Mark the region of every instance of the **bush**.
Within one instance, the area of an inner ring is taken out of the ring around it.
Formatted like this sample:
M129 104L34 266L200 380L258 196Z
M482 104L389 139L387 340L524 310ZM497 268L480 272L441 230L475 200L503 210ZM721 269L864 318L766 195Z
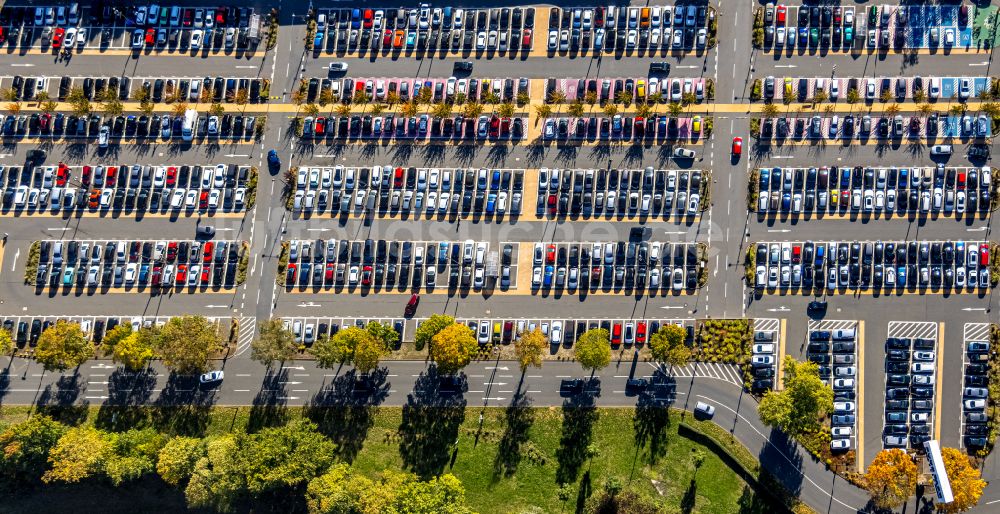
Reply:
M745 276L748 286L753 286L755 281L756 273L756 243L749 244L745 254L744 264L745 270Z
M732 363L742 365L749 356L749 348L752 337L750 322L745 319L734 319L732 320L705 320L700 322L697 333L697 340L695 360Z
M249 259L249 244L245 241L241 243L241 247L239 255L239 261L236 282L237 287L242 285L245 283Z
M25 284L30 284L34 283L37 272L40 254L40 241L34 241L30 248L25 270L24 278Z
M758 168L754 168L749 174L747 186L747 198L748 210L752 212L755 211L759 198L759 182L760 172Z
M762 48L764 40L764 28L754 28L752 34L752 43L755 48Z
M258 175L259 171L256 166L252 166L251 168L246 187L247 191L247 198L245 210L248 211L254 207L256 199L258 180Z
M751 137L755 139L759 138L760 132L760 118L755 117L750 119L750 133Z
M751 101L760 101L762 98L762 82L759 78L754 80L751 91L750 96Z
M282 241L281 246L281 251L279 255L278 268L276 276L276 282L279 287L286 287L285 279L286 271L289 259L290 250L288 241Z

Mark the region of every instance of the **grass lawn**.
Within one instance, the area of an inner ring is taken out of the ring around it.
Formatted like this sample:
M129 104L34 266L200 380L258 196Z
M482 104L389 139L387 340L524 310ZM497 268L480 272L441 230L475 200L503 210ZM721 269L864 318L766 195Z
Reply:
M585 407L559 408L471 408L459 407L388 407L305 411L340 445L340 457L371 476L390 468L405 468L425 477L446 471L454 474L464 483L469 504L481 514L504 514L524 512L574 512L611 477L618 477L622 483L660 499L667 511L714 514L784 512L784 507L754 493L734 470L708 448L678 433L679 412L653 408L599 409ZM265 414L271 423L302 415L302 409L263 413L249 408L219 407L203 413L204 419L192 425L202 434L218 434L260 425L255 419ZM154 421L164 416L114 415L92 408L75 414L75 421L109 427L111 418L118 427L125 418L133 425L177 426ZM25 418L27 407L0 408L0 426ZM45 495L42 487L34 494L21 494L7 506L15 512L30 511L20 504ZM569 500L564 503L559 498L559 481L568 483ZM132 502L124 493L115 502ZM480 411L484 416L482 431L478 430ZM116 511L115 505L105 505L107 512Z

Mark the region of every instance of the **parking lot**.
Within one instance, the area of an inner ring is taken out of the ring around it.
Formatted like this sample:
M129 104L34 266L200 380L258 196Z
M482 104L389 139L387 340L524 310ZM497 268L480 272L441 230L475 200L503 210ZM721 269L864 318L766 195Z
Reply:
M940 409L940 396L936 394L936 385L941 377L940 348L939 324L932 322L890 322L886 344L885 420L883 427L883 447L908 447L921 452L924 441L939 437L938 422L933 415Z
M819 365L820 375L834 389L834 408L831 431L831 450L838 452L857 449L857 439L860 431L858 418L863 410L863 400L859 392L860 374L858 370L863 368L862 361L864 342L863 331L856 320L825 320L817 321L810 320L808 327L808 336L807 359Z
M965 101L978 98L984 90L990 87L991 77L906 77L902 76L861 78L783 77L766 76L761 83L763 100L783 101L787 99L800 102L813 101L848 102L852 95L857 94L855 102L862 100L868 104L890 100L898 102L909 101L923 101L932 102L954 100Z
M42 332L59 321L65 321L73 323L79 323L85 336L96 345L101 343L105 334L120 324L128 324L134 332L143 327L162 326L169 320L171 316L126 316L122 317L95 315L72 316L45 315L47 316L8 316L2 317L2 327L10 333L16 345L20 349L35 347ZM225 322L230 318L208 317L208 319L219 327L229 327Z

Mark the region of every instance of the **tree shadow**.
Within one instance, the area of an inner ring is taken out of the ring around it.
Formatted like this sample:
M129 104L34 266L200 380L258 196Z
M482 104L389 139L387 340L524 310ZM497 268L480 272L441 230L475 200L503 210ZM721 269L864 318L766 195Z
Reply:
M254 399L248 418L247 429L248 433L254 433L268 427L282 426L288 422L287 395L284 383L288 377L287 369L276 369L268 367L260 388Z
M535 419L534 411L531 407L531 399L518 389L510 404L505 410L505 418L504 431L499 442L497 454L494 460L493 473L494 483L502 477L512 477L516 471L521 459L521 446L529 441L529 431Z
M768 443L763 445L759 454L759 460L761 464L761 469L766 469L784 485L791 495L796 496L800 493L802 487L803 475L801 471L802 459L802 450L793 439L781 431L772 429L768 436Z
M196 437L201 437L205 435L210 419L210 415L215 399L215 390L211 388L200 389L197 376L181 375L175 372L171 372L159 396L153 404L152 423L157 430L170 435L180 435Z
M4 398L8 392L10 385L10 361L6 367L0 371L0 407L2 407Z
M693 510L695 506L697 497L697 484L694 478L692 478L681 500L680 505L681 512L684 514L690 514Z
M558 463L556 474L557 484L570 483L575 481L581 467L588 457L588 447L591 443L593 427L598 418L598 414L594 395L585 391L566 399L562 405L563 416L562 433L560 439L559 447L556 452Z
M137 371L130 371L123 367L119 367L108 378L108 397L98 411L95 421L95 426L103 430L114 431L123 431L144 426L149 421L149 411L146 407L156 383L156 372L150 368Z
M78 425L84 422L88 415L89 400L84 399L78 403L80 397L82 376L76 368L71 375L63 375L53 384L46 385L36 400L36 407L39 414L46 415L64 424L71 425Z
M635 444L638 450L643 449L647 451L647 462L652 465L657 463L658 459L666 454L669 441L667 437L671 423L668 405L657 399L653 390L648 390L640 394L637 404L635 416L633 422Z
M589 470L584 473L579 485L575 512L580 513L584 512L587 500L589 499L593 491L590 470Z
M464 396L466 385L464 375L458 378L460 387L454 392L449 388L443 390L442 385L448 384L449 378L445 376L443 383L437 371L433 365L417 378L413 391L408 396L402 411L402 419L399 429L399 447L404 466L426 480L441 473L452 457L452 452L458 439L458 430L464 420L466 403Z
M772 511L773 507L768 501L759 495L748 485L744 485L740 496L737 501L739 509L737 514L764 514Z
M385 400L389 392L389 385L387 381L388 369L384 367L378 369L366 377L358 375L353 369L342 375L335 377L333 381L322 388L304 409L304 415L316 424L319 430L336 443L338 456L342 460L349 463L353 461L362 448L369 431L374 424L378 406Z

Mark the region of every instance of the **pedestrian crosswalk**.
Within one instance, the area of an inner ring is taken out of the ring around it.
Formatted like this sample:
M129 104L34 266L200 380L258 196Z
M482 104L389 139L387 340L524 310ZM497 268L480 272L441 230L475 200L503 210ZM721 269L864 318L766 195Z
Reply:
M965 323L963 337L964 342L975 341L989 341L989 323Z
M238 317L238 327L237 348L235 353L236 357L241 355L248 351L255 335L256 325L256 317Z
M738 366L733 364L720 363L693 362L681 367L673 367L665 366L661 367L651 364L654 368L661 370L664 375L677 379L686 378L708 378L720 380L742 387L744 383L741 372Z
M753 327L755 331L778 331L780 328L780 319L774 318L755 318L754 321Z
M890 321L888 327L888 338L906 338L937 339L938 324L934 322L916 322Z

